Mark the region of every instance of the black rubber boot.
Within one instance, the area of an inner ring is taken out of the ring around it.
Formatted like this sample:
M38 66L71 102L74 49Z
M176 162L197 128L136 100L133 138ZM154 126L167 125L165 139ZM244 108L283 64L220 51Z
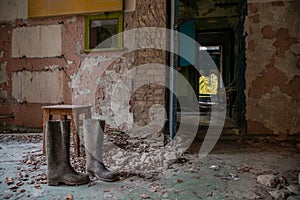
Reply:
M85 119L83 122L83 128L85 145L86 159L86 170L87 174L93 175L95 176L100 180L111 182L115 181L119 179L119 174L108 170L103 163L102 157L103 153L103 146L104 132L103 132L105 124L105 121L96 119Z
M47 155L47 160L48 166L47 170L48 186L55 186L59 184L59 183L63 183L67 185L80 185L89 183L89 179L88 175L86 175L75 172L70 163L70 120L64 121L48 121L46 125Z

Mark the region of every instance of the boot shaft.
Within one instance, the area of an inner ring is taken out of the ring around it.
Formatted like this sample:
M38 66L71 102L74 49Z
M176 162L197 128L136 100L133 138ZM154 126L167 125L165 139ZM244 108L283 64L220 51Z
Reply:
M71 136L70 127L70 120L62 120L64 121L60 121L61 132L62 144L62 152L68 152L64 154L66 157L64 159L69 161L70 159L70 134Z
M48 120L46 124L46 140L47 144L46 148L47 152L47 159L54 159L58 161L62 160L61 159L65 160L69 160L70 139L70 120L56 121L58 120ZM63 158L62 152L69 152L65 154L66 158Z
M84 119L83 124L84 140L86 152L87 152L92 155L95 159L101 162L102 162L103 149L104 133L105 121L96 119Z
M73 169L70 163L70 120L59 121L55 121L49 120L46 124L47 157L47 167L48 185L57 185L60 183L64 183L68 185L78 185L85 184L89 182L89 178L87 175L79 174Z

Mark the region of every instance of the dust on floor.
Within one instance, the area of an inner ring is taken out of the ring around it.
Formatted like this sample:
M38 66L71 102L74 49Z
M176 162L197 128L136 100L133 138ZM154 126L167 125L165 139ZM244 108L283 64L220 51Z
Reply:
M111 169L117 169L124 174L121 181L110 183L99 181L92 177L90 184L79 186L48 186L46 173L47 165L45 156L41 154L42 146L42 138L40 134L0 134L0 199L134 199L217 199L300 199L299 194L300 152L299 144L294 143L254 139L244 139L225 141L219 141L210 154L201 160L196 153L186 152L182 156L162 170L128 171L130 169L111 166ZM83 150L80 157L75 158L72 153L71 160L72 165L78 172L84 172L85 158ZM118 138L118 144L128 145L126 137ZM139 151L140 144L131 143L132 151ZM105 163L109 166L114 163Z

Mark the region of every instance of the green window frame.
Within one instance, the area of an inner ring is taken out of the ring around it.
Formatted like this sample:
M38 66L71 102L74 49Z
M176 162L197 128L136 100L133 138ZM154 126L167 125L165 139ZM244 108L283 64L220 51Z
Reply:
M122 34L120 34L118 33L122 33L123 29L123 14L122 12L119 12L115 13L108 13L95 15L85 16L85 22L84 47L84 52L88 52L96 50L102 51L105 50L115 50L120 49L123 47L123 43ZM115 43L113 47L108 47L96 48L92 47L91 49L91 39L91 26L93 21L100 21L101 23L101 20L106 21L113 20L117 20L117 32L111 34L113 35L118 34L119 34L117 37Z

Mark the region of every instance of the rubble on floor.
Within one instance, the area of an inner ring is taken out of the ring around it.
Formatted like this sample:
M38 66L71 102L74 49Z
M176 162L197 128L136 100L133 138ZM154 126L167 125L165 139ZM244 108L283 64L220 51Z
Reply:
M122 172L121 180L113 183L108 183L96 180L94 176L88 185L73 187L61 185L53 187L47 185L46 164L46 156L41 154L42 134L0 134L0 147L1 151L0 170L0 199L96 199L202 199L286 199L291 200L300 198L299 189L300 158L299 149L295 143L271 142L265 139L261 140L254 140L242 139L231 141L219 141L212 152L206 158L200 159L196 153L187 151L176 159L168 159L161 161L165 152L158 154L164 147L161 135L148 138L131 137L127 133L111 132L106 134L104 161L110 169ZM71 163L76 171L84 173L85 167L84 147L81 146L81 157L75 157L71 148Z

